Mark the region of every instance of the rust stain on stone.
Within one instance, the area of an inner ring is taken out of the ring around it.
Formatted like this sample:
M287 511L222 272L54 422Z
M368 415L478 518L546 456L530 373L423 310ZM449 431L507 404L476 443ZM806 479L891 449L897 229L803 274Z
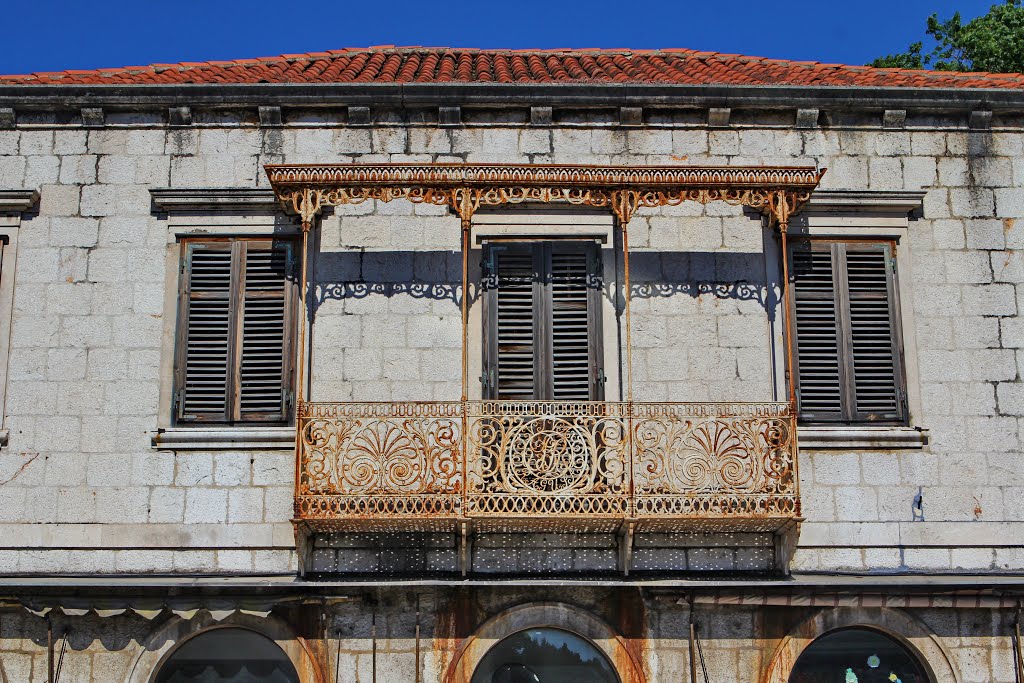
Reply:
M610 598L609 602L618 638L629 661L616 661L612 663L620 675L624 676L623 683L645 683L647 674L645 669L647 642L647 612L641 589L615 591Z
M310 639L299 637L298 641L308 656L300 659L299 676L299 681L310 681L314 683L327 683L327 677L324 672L329 670L327 665L329 649L324 639Z
M472 631L475 620L474 616L476 611L468 591L457 590L446 600L439 600L433 637L433 647L438 656L438 670L445 672L443 681L455 681L455 670L466 639Z

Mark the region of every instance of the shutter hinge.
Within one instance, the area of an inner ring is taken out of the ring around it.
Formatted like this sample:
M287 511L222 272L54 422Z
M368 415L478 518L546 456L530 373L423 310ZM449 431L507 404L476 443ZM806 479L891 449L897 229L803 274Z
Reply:
M602 367L597 370L597 383L602 386L606 384L607 378Z
M174 391L173 398L173 410L176 416L179 418L183 417L184 410L183 409L183 389L178 389Z

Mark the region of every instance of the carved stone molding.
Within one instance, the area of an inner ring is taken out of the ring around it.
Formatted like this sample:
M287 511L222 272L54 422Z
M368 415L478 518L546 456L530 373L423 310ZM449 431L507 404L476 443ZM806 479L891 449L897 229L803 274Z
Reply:
M38 191L32 190L0 190L0 213L22 213L31 210L39 200L39 195Z

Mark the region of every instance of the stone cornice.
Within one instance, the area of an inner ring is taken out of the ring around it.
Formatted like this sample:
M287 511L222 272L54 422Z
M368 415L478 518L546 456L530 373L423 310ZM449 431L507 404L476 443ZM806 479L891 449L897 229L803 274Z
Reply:
M39 200L39 192L35 190L0 190L0 212L7 213L21 213L31 210Z
M154 207L165 212L216 211L276 210L277 204L273 190L257 188L151 188L150 192Z
M471 106L638 107L717 107L791 109L807 107L829 109L900 109L935 112L968 112L981 109L1003 112L1024 112L1024 91L1009 89L854 87L820 86L621 84L373 83L365 84L200 84L146 85L0 85L0 106L26 110L78 109L84 106L110 106L140 109L183 105L214 108L267 105L320 108L333 106L414 107L449 105Z
M916 210L922 207L926 191L898 191L816 190L809 200L806 209L811 210L829 208L840 208L851 210L857 209L906 213Z

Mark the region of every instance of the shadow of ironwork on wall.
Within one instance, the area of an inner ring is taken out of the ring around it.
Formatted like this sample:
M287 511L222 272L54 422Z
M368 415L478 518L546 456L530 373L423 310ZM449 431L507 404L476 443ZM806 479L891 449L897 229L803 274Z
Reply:
M317 256L314 292L314 311L327 301L357 300L375 296L391 298L400 296L437 301L450 301L455 308L461 306L461 253L448 251L420 251L356 252L323 252ZM633 300L673 297L678 295L757 302L770 319L774 319L780 295L778 284L767 282L764 254L759 252L633 252L630 257L631 280L630 293ZM474 303L480 294L478 263L471 263L470 304ZM616 302L620 312L623 306L618 282L605 282L603 288L607 298Z

